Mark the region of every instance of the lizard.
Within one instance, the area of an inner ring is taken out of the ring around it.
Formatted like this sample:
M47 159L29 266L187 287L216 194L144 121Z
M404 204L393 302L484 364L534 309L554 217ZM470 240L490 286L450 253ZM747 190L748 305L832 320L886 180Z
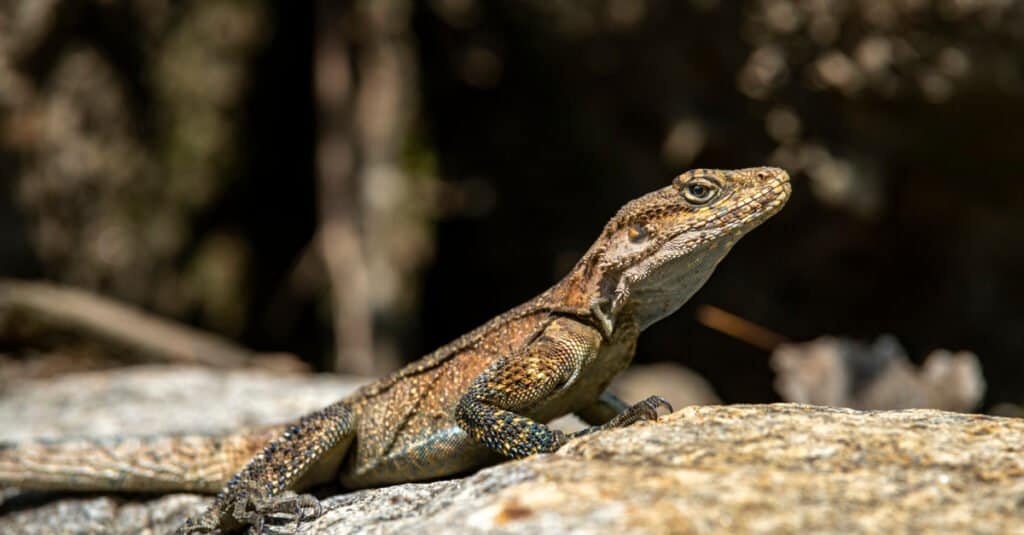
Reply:
M214 435L176 435L135 438L38 440L0 445L0 487L47 491L220 492L205 511L185 521L178 533L231 531L252 523L259 533L266 519L278 514L299 521L320 515L319 501L302 491L323 483L339 482L345 490L440 478L465 472L506 459L553 452L575 437L657 418L659 409L673 410L664 399L656 395L629 406L605 390L612 379L632 361L640 331L679 309L707 280L738 239L779 211L789 199L791 188L787 171L769 166L733 170L695 169L679 174L669 185L628 202L608 221L598 238L564 278L542 293L399 370L362 387L349 396L291 423ZM545 425L552 419L573 412L589 426L572 434Z

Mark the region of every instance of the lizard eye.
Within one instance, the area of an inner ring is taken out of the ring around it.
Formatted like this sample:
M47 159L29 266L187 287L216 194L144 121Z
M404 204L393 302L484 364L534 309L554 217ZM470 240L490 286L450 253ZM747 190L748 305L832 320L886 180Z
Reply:
M637 243L641 242L647 238L649 234L648 229L643 225L634 225L629 228L627 233L629 240L633 243Z
M718 190L717 185L709 180L701 178L697 178L686 184L683 188L683 194L686 200L692 204L699 205L705 204L711 201L715 196Z

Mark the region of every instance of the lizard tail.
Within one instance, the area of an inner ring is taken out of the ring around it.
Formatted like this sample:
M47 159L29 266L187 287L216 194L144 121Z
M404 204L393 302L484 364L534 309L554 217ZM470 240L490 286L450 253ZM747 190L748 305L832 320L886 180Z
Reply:
M238 471L272 439L283 431L286 426L275 426L222 435L175 435L144 437L118 437L102 439L75 439L39 440L20 443L0 443L0 488L12 487L28 491L115 491L138 492L195 492L214 493L224 487L234 474Z

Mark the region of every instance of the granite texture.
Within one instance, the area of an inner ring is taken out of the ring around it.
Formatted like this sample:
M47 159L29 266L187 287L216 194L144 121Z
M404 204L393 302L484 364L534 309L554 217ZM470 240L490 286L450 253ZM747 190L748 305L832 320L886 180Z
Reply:
M921 410L870 412L790 404L686 407L655 422L595 434L572 442L556 453L499 465L462 478L327 495L323 517L302 526L299 533L810 533L1024 533L1024 420ZM74 376L51 383L52 393L36 384L5 393L0 400L2 441L39 435L19 428L30 424L13 411L34 411L29 418L57 417L32 423L51 436L58 431L89 431L87 424L71 425L80 419L106 421L93 432L129 429L157 430L158 425L135 420L146 417L178 430L211 418L219 425L260 422L322 403L349 387L353 381L326 377L253 378L253 372L140 369L103 381L107 406L91 401L84 387L73 389ZM15 496L2 510L0 533L164 533L208 503L209 498L177 493L169 496ZM243 417L226 397L252 394L260 393ZM167 406L180 402L179 395L191 400L167 415ZM61 423L60 412L76 410L72 422ZM269 526L268 532L289 532L291 526ZM149 376L165 378L161 385L145 383ZM217 378L219 389L210 391L206 382ZM141 401L130 414L125 406Z

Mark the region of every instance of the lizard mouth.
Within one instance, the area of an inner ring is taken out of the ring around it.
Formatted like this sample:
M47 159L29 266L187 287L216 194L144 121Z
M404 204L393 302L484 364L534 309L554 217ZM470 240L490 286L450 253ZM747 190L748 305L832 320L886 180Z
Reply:
M787 172L781 169L774 169L772 174L768 176L765 183L756 190L754 194L716 218L709 221L704 228L715 227L721 227L744 233L754 228L781 210L789 199L792 189Z

